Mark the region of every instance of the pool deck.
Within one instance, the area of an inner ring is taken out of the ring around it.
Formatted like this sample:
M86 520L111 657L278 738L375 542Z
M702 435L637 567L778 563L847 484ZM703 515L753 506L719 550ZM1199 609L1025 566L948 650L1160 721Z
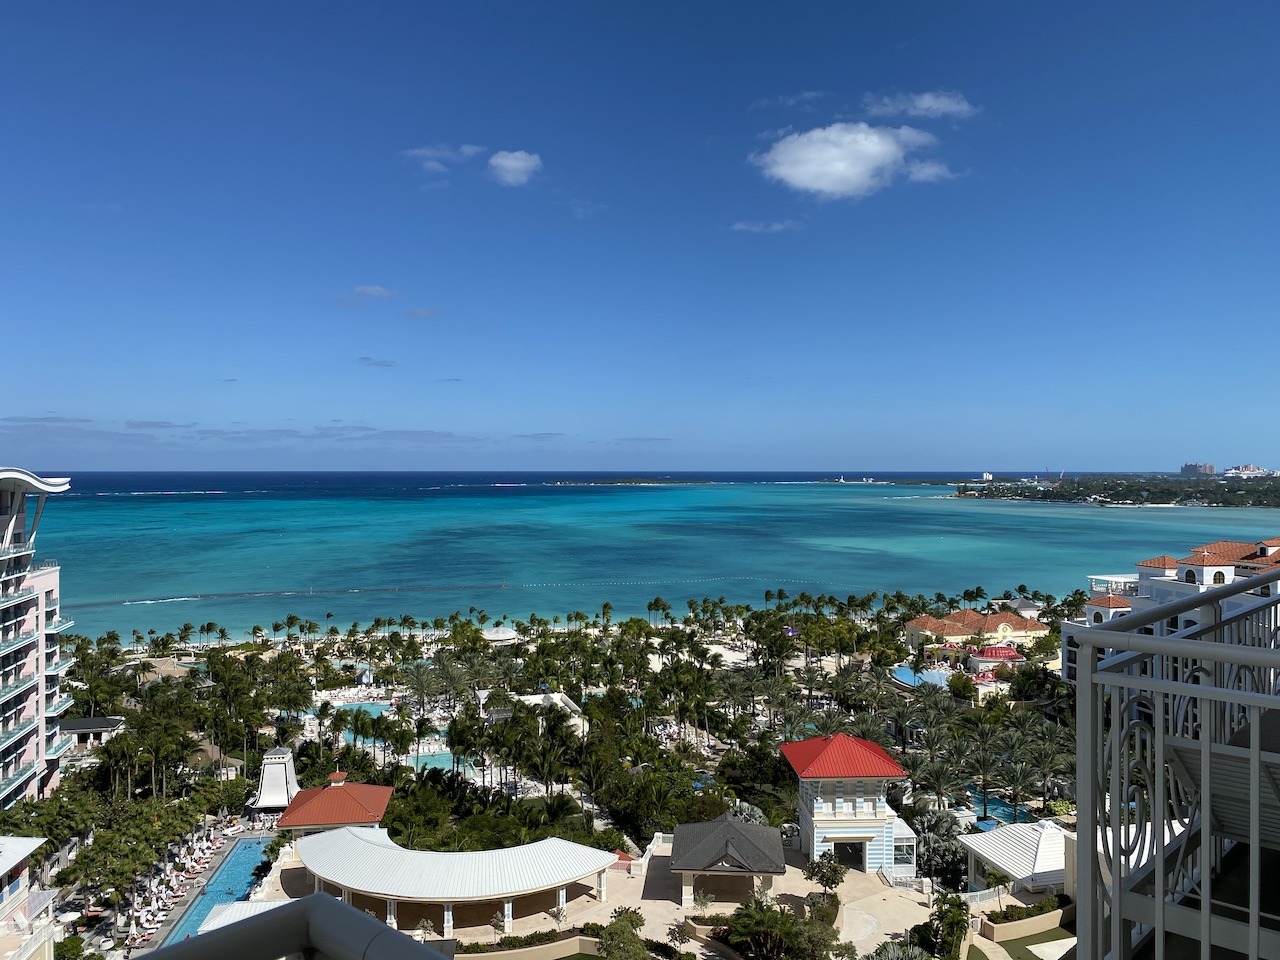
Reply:
M166 939L186 914L198 901L198 888L193 886L180 900L178 906L160 926L149 943L133 949L132 955L142 955L158 949L164 944ZM225 859L236 845L235 841L243 839L270 839L275 837L275 831L252 831L246 830L232 838L212 856L209 866L202 876L211 877L220 869ZM123 949L111 953L125 956Z

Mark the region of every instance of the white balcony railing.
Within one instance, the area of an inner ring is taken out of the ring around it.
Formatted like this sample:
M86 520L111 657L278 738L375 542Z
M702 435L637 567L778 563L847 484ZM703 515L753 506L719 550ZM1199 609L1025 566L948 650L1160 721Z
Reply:
M1078 850L1077 960L1125 960L1151 943L1154 957L1162 960L1170 936L1198 942L1202 960L1229 950L1251 958L1280 957L1280 919L1263 912L1262 851L1280 849L1280 596L1275 596L1280 570L1253 577L1129 615L1095 627L1064 622L1063 631L1077 647ZM1170 623L1195 623L1166 637L1153 635Z

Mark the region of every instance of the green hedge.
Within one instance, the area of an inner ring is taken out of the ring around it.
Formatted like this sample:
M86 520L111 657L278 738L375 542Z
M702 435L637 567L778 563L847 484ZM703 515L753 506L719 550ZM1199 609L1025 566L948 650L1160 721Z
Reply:
M1067 905L1071 902L1069 897L1064 894L1059 896L1050 896L1030 906L1014 905L988 914L987 918L991 923L996 924L1016 921L1038 916L1051 912Z
M457 953L476 954L515 949L552 943L556 942L561 938L561 934L555 931L537 931L527 935L507 935L500 938L496 944L477 943L459 944L456 949Z
M646 938L644 942L646 947L652 955L663 960L697 960L695 953L680 951L671 944Z
M721 913L719 914L701 915L689 916L687 919L693 923L702 926L720 927L727 926L730 922L731 918L730 914Z

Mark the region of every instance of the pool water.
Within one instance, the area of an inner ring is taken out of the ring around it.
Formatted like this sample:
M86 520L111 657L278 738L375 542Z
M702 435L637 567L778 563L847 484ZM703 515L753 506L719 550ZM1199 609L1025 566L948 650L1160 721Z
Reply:
M1014 807L1010 803L990 792L987 804L987 812L990 817L1004 824L1013 824ZM980 818L982 814L982 801L981 792L977 787L970 785L970 789L972 796L971 808ZM1017 823L1030 823L1038 820L1029 807L1024 804L1019 804ZM982 826L981 819L978 826Z
M452 769L452 754L447 751L436 754L423 753L419 760L416 751L410 750L410 763L414 765L420 770L433 767L448 770ZM372 702L355 702L341 706L343 710L353 711L363 708L365 712L374 717L380 716L384 713L393 709L392 705L384 703ZM354 745L355 741L355 734L349 730L344 730L344 739L347 744ZM435 735L439 736L441 731L432 731Z
M944 671L930 670L922 670L918 674L907 664L895 666L891 672L893 677L906 686L914 687L924 683L931 683L945 688L950 674Z
M263 860L263 852L271 838L243 838L236 841L226 857L203 887L204 893L195 893L195 900L160 946L167 946L197 935L198 929L216 906L246 899L253 885L253 870Z

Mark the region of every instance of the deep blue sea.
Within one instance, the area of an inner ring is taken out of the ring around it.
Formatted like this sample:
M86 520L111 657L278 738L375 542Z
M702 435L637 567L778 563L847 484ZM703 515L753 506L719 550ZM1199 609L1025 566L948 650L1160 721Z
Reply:
M183 622L224 624L235 637L290 614L340 626L408 613L423 620L480 607L492 618L560 615L612 602L616 616L646 615L646 603L660 595L681 611L687 598L718 597L759 605L767 588L845 595L876 590L951 594L980 584L992 595L1021 583L1059 595L1086 584L1087 574L1131 571L1136 560L1166 552L1181 556L1196 544L1222 538L1248 539L1280 535L1280 512L1257 509L1165 508L1125 509L957 499L950 485L819 483L820 474L673 474L665 479L714 482L617 485L615 474L346 473L72 474L72 491L49 498L37 543L37 557L61 562L63 607L82 633L176 630Z

